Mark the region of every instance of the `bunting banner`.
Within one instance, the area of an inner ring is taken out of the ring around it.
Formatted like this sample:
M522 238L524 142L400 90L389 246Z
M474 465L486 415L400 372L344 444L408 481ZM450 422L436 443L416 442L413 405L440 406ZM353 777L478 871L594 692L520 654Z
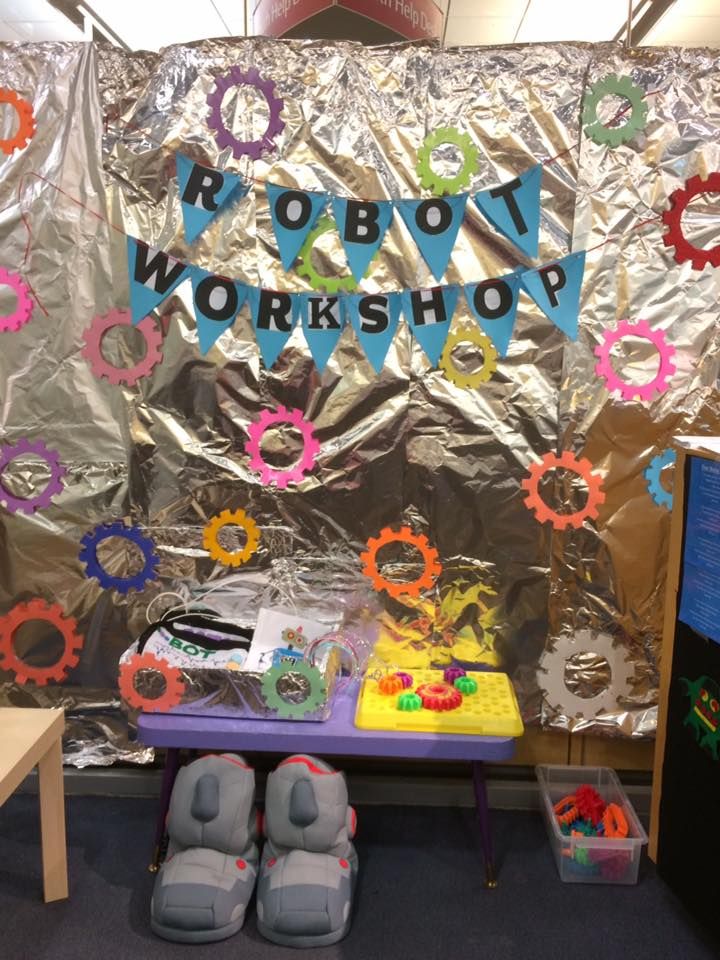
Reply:
M237 175L207 167L194 162L183 154L176 152L176 167L186 243L192 243L202 233L214 218L248 193L250 184Z
M303 332L315 364L319 372L323 371L341 336L345 319L340 297L316 293L308 294L304 293L296 295L301 302L300 310Z
M520 274L522 286L548 318L564 333L572 340L577 339L579 306L585 262L585 250L568 255L559 261L534 270L526 271Z
M369 265L382 243L393 216L393 201L359 201L332 197L333 213L349 266L354 277L358 282L364 277Z
M292 334L300 304L296 295L250 286L248 290L248 301L257 343L266 369L271 368Z
M127 245L131 316L133 324L137 324L171 294L181 281L188 277L188 266L156 248L151 247L129 236L127 236Z
M463 289L469 307L482 330L490 339L501 357L506 357L512 335L516 317L521 281L521 273L514 273L504 277L465 285Z
M344 296L346 314L355 332L359 342L368 360L378 374L382 371L386 357L398 327L401 308L401 294L397 292L385 294L353 294Z
M272 222L282 265L286 271L291 268L307 235L315 224L319 215L328 203L328 195L280 187L267 182L266 186Z
M542 165L538 164L527 171L519 177L502 185L474 194L473 199L478 209L494 228L504 235L528 257L534 259L538 257L538 244L540 209L540 196L542 173Z
M221 334L232 325L247 296L248 286L210 273L196 266L191 266L190 273L193 291L193 299L200 351L205 356Z
M432 365L436 367L445 344L459 295L459 288L455 286L438 287L427 289L402 291L400 295L404 315L413 335L417 340Z
M397 200L395 204L415 241L423 257L436 280L440 281L448 265L461 223L463 219L468 195L461 194L442 198L437 197L425 200Z

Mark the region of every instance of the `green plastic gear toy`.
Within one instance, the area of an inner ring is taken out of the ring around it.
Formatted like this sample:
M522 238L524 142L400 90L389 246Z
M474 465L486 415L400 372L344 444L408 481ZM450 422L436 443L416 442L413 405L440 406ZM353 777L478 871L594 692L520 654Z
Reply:
M471 695L476 693L478 688L477 681L472 678L472 677L465 676L459 677L454 681L455 688L459 690L462 695Z
M356 289L358 284L352 274L342 277L328 277L321 274L316 270L312 262L312 250L319 237L335 228L335 223L329 216L325 215L318 220L316 225L308 234L299 252L300 263L297 268L297 273L306 278L314 290L323 291L330 295L334 295L341 291L348 292Z
M619 76L610 74L589 87L584 100L582 119L585 135L598 144L616 147L629 141L644 128L647 121L647 105L644 101L644 91L632 82L628 75ZM615 95L626 98L631 103L631 112L623 124L611 127L605 125L599 120L597 112L600 101L605 97Z
M324 705L327 691L322 675L318 669L304 661L282 663L267 670L262 677L261 686L262 696L268 708L276 710L279 718L288 719L301 719L305 714L313 712ZM286 676L291 674L300 675L308 681L309 691L305 699L298 703L285 699L278 689L279 682Z
M422 187L430 190L436 195L459 193L469 182L478 165L478 151L468 134L451 127L437 129L426 136L422 146L418 150L416 169ZM461 153L463 161L461 168L454 177L443 177L433 171L431 164L432 151L440 145L446 143L454 144Z
M401 711L413 711L422 709L423 705L421 697L413 692L407 691L399 695L397 699L397 709Z

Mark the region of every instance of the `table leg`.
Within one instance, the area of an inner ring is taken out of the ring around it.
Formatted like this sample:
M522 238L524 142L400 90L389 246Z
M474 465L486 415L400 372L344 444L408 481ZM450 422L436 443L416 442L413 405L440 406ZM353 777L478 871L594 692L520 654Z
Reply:
M172 791L179 767L179 748L167 748L165 765L163 773L160 798L160 806L157 823L153 859L148 869L153 873L158 871L160 864L162 845L166 830L166 820L169 808Z
M483 762L479 761L473 761L472 766L473 781L476 805L476 811L480 832L485 864L486 876L486 887L491 890L497 886L492 846L486 782Z
M62 757L62 743L59 737L38 763L44 896L45 902L68 898L67 856Z

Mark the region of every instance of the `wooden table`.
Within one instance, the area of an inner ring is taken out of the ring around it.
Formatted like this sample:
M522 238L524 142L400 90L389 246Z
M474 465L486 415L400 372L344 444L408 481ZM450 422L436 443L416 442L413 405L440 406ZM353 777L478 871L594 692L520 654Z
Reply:
M68 897L67 861L62 758L62 734L64 730L64 710L58 709L19 708L0 708L0 804L1 806L37 764L39 773L39 784L44 895L45 903Z

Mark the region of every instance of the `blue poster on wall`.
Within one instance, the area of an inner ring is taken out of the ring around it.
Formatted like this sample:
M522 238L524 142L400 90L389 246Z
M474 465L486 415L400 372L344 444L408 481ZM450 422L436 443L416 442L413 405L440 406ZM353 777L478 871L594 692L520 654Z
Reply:
M720 463L693 455L690 460L690 480L688 494L685 533L684 562L679 619L695 630L720 644Z

